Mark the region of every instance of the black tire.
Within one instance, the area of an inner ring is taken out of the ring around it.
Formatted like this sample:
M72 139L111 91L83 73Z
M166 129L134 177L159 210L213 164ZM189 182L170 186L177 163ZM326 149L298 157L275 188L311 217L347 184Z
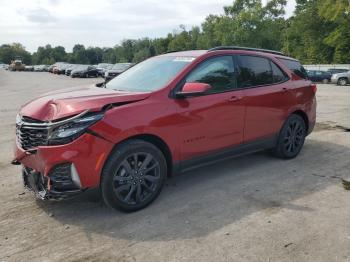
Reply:
M287 120L284 124L280 132L277 143L276 147L274 150L274 154L278 157L284 159L291 159L296 157L300 152L304 144L305 139L307 130L306 129L306 124L304 120L300 115L292 114Z
M344 86L348 84L348 82L347 78L339 78L337 84L341 86Z
M107 206L123 211L130 212L139 210L147 206L155 200L160 193L167 175L167 166L165 158L161 151L157 147L152 144L142 140L133 139L122 143L116 147L114 151L112 152L103 169L101 179L101 190L103 199Z

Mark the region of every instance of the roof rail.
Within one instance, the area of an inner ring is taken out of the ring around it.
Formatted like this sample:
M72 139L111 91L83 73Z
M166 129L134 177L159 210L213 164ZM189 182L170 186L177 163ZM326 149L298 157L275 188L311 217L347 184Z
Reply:
M210 52L220 50L240 50L255 51L274 54L285 56L285 54L281 52L272 50L265 49L253 48L249 47L231 46L220 46L209 49L208 52Z

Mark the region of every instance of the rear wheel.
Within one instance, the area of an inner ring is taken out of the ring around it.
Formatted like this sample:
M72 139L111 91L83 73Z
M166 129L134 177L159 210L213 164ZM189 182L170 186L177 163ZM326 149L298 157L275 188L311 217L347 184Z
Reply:
M337 83L338 85L343 86L347 85L347 81L348 82L346 78L340 78Z
M110 207L124 211L136 211L145 207L157 198L162 188L167 172L167 167L165 159L162 153L158 148L151 144L142 140L129 140L119 145L114 151L108 160L102 172L101 189L104 202Z
M283 126L278 138L277 145L274 151L276 156L282 158L286 159L290 159L296 157L300 152L303 146L305 140L306 134L306 125L304 120L300 115L292 114L287 120Z

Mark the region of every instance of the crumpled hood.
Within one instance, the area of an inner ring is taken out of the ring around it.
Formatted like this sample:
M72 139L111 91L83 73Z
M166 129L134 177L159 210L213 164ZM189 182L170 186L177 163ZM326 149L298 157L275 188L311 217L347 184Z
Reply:
M93 85L86 87L87 86L60 90L58 91L47 93L38 98L35 99L22 106L20 113L21 115L44 121L50 121L66 117L72 115L78 114L88 109L92 111L100 110L105 105L110 104L139 101L148 97L150 93L125 92L102 88L98 88Z

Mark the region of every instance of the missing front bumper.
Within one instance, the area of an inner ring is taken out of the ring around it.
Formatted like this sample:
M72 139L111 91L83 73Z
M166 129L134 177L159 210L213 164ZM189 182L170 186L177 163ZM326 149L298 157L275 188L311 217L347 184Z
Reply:
M79 194L84 191L79 188L72 188L74 187L64 189L59 191L54 187L50 181L50 179L44 176L39 172L33 170L27 167L23 167L22 175L23 179L24 187L30 191L34 192L37 198L44 200L60 200L69 198Z

